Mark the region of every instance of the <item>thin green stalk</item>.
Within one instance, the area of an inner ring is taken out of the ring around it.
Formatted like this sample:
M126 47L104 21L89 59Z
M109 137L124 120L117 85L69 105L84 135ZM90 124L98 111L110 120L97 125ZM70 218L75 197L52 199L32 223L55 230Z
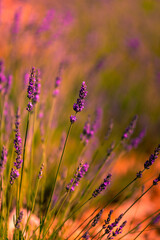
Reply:
M145 230L150 224L151 226L152 221L150 221L146 226L134 239L134 240L138 238Z
M69 192L68 192L65 197L62 203L58 209L58 210L53 219L51 223L46 231L43 235L43 236L42 240L43 240L46 235L48 232L50 228L54 222L54 221L56 217L56 215L57 217L59 213L66 200L68 196Z
M123 216L135 205L137 201L139 201L151 188L155 185L152 184L140 197L136 199L132 205L123 213Z
M23 236L26 230L31 216L34 210L35 204L35 202L37 195L39 184L40 178L38 178L36 184L35 193L32 204L32 207L29 215L27 221L23 232L22 234Z
M29 119L30 113L28 112L27 118L27 122L25 136L24 144L23 151L23 158L21 159L23 159L21 171L20 185L19 188L19 203L20 205L21 190L22 186L22 182L24 169L25 154L26 146L27 139L29 124ZM19 212L19 209L18 210Z
M84 219L86 220L82 222L72 233L68 236L66 240L70 238L78 229L79 228L93 215L100 207L95 210L94 211L87 219ZM89 221L89 223L88 224L92 221L93 220ZM83 231L82 229L81 233ZM87 226L88 226L89 225L87 225Z
M50 197L46 213L44 219L42 221L41 230L40 228L40 233L42 232L43 226L46 218L48 214L49 209L50 209L52 198L53 196L56 183L59 172L63 157L66 145L69 135L71 129L72 123L71 123L69 127L68 131L64 145L61 156L58 167L54 181L53 186Z
M53 237L62 227L68 219L69 219L79 210L93 198L94 197L91 197L87 200L81 205L71 214L67 217L61 225L53 232L49 239L53 239L51 237Z

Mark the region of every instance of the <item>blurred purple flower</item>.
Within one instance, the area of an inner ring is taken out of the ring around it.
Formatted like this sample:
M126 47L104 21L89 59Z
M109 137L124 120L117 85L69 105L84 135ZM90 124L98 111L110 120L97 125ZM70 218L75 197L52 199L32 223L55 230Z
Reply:
M11 28L11 33L13 38L15 38L18 33L19 33L20 27L20 20L22 12L22 8L19 8L15 13L13 22Z
M71 192L75 190L75 186L79 186L78 185L80 181L82 177L83 179L83 177L86 173L88 171L89 165L90 164L86 163L84 164L80 164L78 168L77 167L76 175L75 173L74 178L72 178L70 182L66 187L67 192L70 191L71 191Z
M19 215L16 221L15 228L19 229L20 228L20 224L22 220L23 216L23 211L20 211Z
M136 126L137 121L138 117L139 116L135 115L129 125L125 130L121 139L124 140L124 139L128 139L133 133Z
M7 151L5 147L3 146L1 154L0 163L0 175L2 175L4 167L6 163L7 159Z
M140 42L138 38L131 38L127 40L127 46L130 50L134 51L138 49L140 45Z
M52 23L55 11L54 9L51 9L47 11L46 15L43 19L42 22L38 28L36 32L38 34L45 32L49 30L51 26L51 22Z

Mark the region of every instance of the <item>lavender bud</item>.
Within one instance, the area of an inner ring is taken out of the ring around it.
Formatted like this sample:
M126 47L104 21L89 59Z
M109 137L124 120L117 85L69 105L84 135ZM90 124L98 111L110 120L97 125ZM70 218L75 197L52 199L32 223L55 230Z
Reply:
M135 129L138 117L136 114L132 120L129 125L124 132L122 138L121 137L122 140L127 139L133 134L134 129Z
M15 179L19 177L19 173L18 170L17 170L13 168L11 169L10 178L10 184L13 185L13 184L15 180Z
M95 197L99 195L103 190L105 190L110 183L111 179L111 174L107 174L109 175L104 179L104 182L100 185L98 189L95 190L92 194L93 197Z
M96 225L101 217L102 213L103 213L104 209L100 210L99 212L95 217L91 225L92 225L92 227L96 226Z
M72 125L76 120L77 122L77 120L76 116L71 115L70 117L70 121Z
M23 216L23 211L20 211L20 212L15 225L15 228L19 229L20 228L20 224L22 220Z
M0 174L2 174L2 172L6 163L7 159L7 151L5 147L3 146L1 154L0 165Z
M158 157L158 156L160 149L160 143L156 149L155 147L154 153L150 155L149 160L148 160L144 163L144 167L145 169L149 169L150 167L155 161Z

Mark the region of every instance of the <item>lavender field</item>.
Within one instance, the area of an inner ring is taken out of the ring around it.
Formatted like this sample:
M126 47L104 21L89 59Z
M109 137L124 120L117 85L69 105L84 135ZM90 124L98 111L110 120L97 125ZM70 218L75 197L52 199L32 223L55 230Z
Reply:
M160 144L160 94L160 33L159 29L160 17L160 2L153 0L117 1L119 0L57 1L41 0L37 2L33 0L6 1L0 0L0 150L0 240L27 240L31 239L40 240L48 240L119 239L130 240L139 239L151 240L160 239L160 190L159 186L160 176L160 164L159 160Z

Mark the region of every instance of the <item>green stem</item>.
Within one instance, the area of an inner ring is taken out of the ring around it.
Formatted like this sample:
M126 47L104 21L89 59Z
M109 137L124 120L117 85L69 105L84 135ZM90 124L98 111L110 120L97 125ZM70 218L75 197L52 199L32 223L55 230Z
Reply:
M152 222L151 220L146 226L134 239L134 240L138 238L145 230Z
M71 214L67 217L61 225L53 232L49 239L53 239L51 237L53 237L62 227L68 219L69 219L79 210L93 198L94 197L91 197L87 200L81 205Z
M33 201L31 210L28 218L23 232L22 234L23 236L27 228L31 215L32 214L34 210L36 197L37 195L38 189L40 178L38 178L37 181L36 185L34 198Z
M29 124L29 118L30 114L28 111L27 119L27 123L26 127L25 138L23 150L23 159L21 171L20 188L19 186L19 203L20 205L21 190L22 186L22 182L24 169L25 154L26 146L27 139ZM19 213L19 208L18 211Z
M68 139L72 124L70 124L66 138L62 152L58 167L55 178L53 185L53 186L50 197L47 209L46 214L43 220L42 221L41 230L40 228L40 233L42 232L43 226L46 218L48 214L49 209L50 209L52 198L53 196L56 183L59 172L63 157L66 145Z

